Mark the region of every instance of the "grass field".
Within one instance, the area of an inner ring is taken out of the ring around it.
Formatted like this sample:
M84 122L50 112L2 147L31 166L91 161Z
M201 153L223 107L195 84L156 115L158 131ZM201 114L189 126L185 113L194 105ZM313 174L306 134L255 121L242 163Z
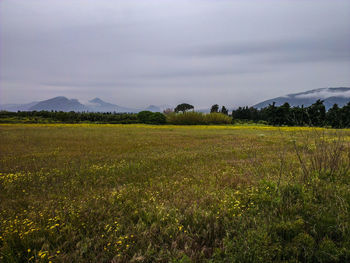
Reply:
M0 125L0 262L350 262L350 130L343 130L257 126L198 126L96 125L19 125Z

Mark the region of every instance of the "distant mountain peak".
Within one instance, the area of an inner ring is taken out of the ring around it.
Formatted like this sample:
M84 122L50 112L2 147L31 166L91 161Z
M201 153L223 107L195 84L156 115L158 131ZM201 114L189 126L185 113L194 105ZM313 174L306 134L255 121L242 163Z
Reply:
M275 102L277 106L281 105L287 102L292 106L308 106L312 104L319 99L323 100L326 107L328 109L333 106L334 103L338 104L338 106L342 107L350 101L350 87L330 87L328 88L323 88L315 89L303 92L295 93L282 96L267 100L259 103L252 107L258 108L262 108L266 107L274 102Z
M63 96L56 96L58 97L54 97L50 99L46 100L47 101L58 101L69 100L67 97Z
M153 105L149 105L151 106L148 106L145 110L153 112L161 112L161 111L160 107Z
M106 103L106 102L97 97L89 101L91 103L96 103L101 104Z
M47 100L41 101L34 105L29 108L30 111L34 111L34 110L38 111L45 110L52 111L50 110L59 111L84 111L88 109L76 99L69 99L63 96L58 96Z

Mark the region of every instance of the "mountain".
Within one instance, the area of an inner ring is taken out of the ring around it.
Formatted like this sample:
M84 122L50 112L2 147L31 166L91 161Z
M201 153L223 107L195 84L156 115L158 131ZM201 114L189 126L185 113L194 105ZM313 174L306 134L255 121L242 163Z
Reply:
M91 100L90 100L88 104L85 106L87 106L89 111L96 112L125 112L132 113L137 112L140 110L124 107L106 102L102 100L99 98L95 98Z
M336 88L323 88L311 90L304 92L299 93L289 94L285 96L278 97L264 101L254 105L253 107L258 108L262 108L266 107L274 102L275 102L277 107L287 102L292 106L300 106L304 105L305 107L309 106L319 99L323 100L325 106L327 110L332 107L336 103L340 107L346 105L350 100L350 87L338 87Z
M98 98L91 99L87 104L82 104L76 99L69 99L63 96L59 96L50 99L38 102L33 102L25 104L8 104L0 105L0 110L13 111L13 112L20 111L39 111L43 110L52 111L63 111L67 112L71 111L80 112L84 111L89 112L122 112L135 113L141 110L124 107L106 102Z
M148 106L145 110L147 111L156 112L162 112L162 109L161 111L160 107L153 105Z
M0 110L13 111L13 112L22 111L27 111L33 106L37 104L39 102L30 102L32 103L20 104L8 104L0 105Z
M43 110L52 111L50 110L57 111L66 111L64 112L74 111L79 112L83 111L87 111L88 109L85 105L81 104L77 99L69 99L65 97L61 96L60 96L58 97L57 97L39 102L28 109L30 111L39 111Z

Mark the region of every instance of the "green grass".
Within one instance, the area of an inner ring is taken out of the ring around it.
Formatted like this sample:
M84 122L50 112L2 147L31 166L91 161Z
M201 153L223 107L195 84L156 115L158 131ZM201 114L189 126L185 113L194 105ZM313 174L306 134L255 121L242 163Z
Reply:
M267 126L185 126L110 125L0 125L0 262L263 262L350 262L350 173L347 169L350 162L350 131L300 128L275 128Z

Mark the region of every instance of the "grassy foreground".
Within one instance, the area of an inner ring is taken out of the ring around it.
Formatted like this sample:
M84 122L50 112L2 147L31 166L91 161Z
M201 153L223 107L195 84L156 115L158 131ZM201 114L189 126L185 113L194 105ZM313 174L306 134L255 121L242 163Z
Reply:
M265 126L200 126L94 125L0 125L0 262L350 262L350 131L303 128L277 128Z

